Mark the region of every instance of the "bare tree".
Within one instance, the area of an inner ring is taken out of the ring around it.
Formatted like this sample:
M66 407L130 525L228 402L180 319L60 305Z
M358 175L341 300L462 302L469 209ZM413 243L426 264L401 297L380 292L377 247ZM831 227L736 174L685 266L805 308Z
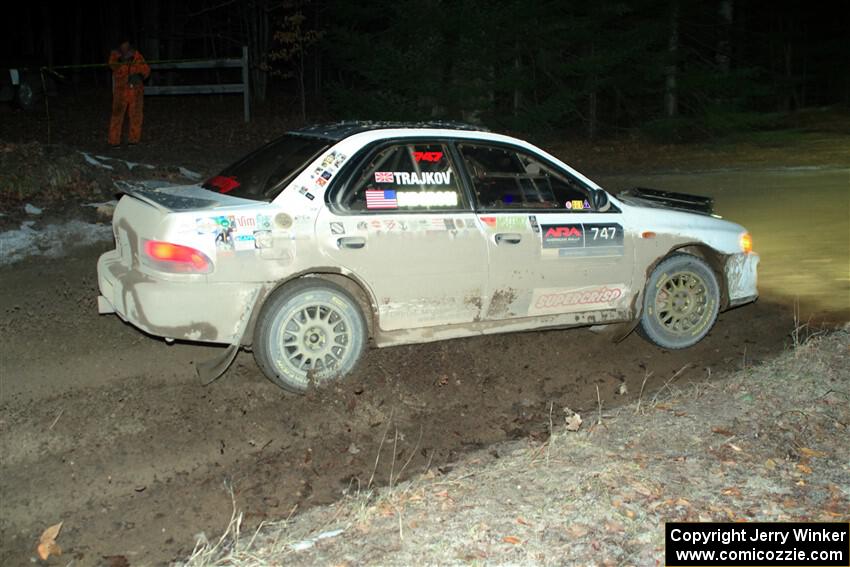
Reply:
M665 116L669 118L675 117L678 113L678 98L677 87L679 36L679 5L678 0L671 0L669 8L670 19L669 22L669 33L667 53L669 59L668 64L665 69L665 80L664 103Z

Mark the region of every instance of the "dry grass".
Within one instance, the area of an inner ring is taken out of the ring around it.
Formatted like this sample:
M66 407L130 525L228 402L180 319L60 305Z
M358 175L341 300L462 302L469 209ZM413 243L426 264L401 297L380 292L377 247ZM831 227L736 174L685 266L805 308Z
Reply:
M227 533L212 542L202 539L185 566L334 565L514 564L651 565L663 556L663 521L725 521L850 520L850 447L846 444L850 419L850 328L822 336L808 336L801 327L796 345L776 360L693 385L676 385L677 372L648 400L644 391L638 402L599 414L576 433L558 425L559 407L549 412L551 437L544 443L517 440L468 456L445 476L429 471L416 479L383 488L369 486L330 506L317 508L283 521L266 524L250 536L242 533L236 505Z

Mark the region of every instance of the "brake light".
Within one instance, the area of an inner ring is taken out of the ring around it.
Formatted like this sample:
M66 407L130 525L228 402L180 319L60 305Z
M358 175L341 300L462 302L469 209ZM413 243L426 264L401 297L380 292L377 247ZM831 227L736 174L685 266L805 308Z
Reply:
M208 273L212 271L212 262L203 252L187 246L160 241L144 240L144 258L147 264L163 271L182 273Z
M741 235L740 240L740 246L744 253L748 253L752 252L753 248L753 244L752 237L749 233L746 232Z
M240 183L233 177L223 176L219 175L210 179L206 184L215 188L221 193L227 193L239 187Z

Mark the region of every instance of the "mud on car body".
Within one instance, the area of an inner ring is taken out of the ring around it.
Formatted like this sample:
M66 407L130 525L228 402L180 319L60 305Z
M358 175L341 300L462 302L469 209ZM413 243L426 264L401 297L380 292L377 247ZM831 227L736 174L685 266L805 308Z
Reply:
M261 369L275 384L302 392L312 380L321 381L346 374L354 368L369 342L378 347L522 330L615 324L620 337L635 329L662 348L686 348L707 335L721 310L755 300L757 257L745 228L711 214L710 203L685 195L637 190L614 196L551 155L521 140L459 125L342 123L290 132L198 186L128 189L116 208L113 223L116 247L99 259L100 312L113 313L156 337L230 345L222 359L201 369L211 378L224 371L240 347L251 348Z

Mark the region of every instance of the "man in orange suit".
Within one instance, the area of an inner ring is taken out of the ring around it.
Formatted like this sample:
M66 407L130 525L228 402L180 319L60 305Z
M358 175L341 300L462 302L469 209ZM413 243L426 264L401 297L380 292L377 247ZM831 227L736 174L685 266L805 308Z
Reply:
M134 145L140 141L143 118L143 82L150 74L150 68L140 53L132 47L128 40L123 40L117 50L113 50L110 55L109 64L113 74L113 100L108 139L110 145L114 148L120 147L125 111L129 116L128 144Z

